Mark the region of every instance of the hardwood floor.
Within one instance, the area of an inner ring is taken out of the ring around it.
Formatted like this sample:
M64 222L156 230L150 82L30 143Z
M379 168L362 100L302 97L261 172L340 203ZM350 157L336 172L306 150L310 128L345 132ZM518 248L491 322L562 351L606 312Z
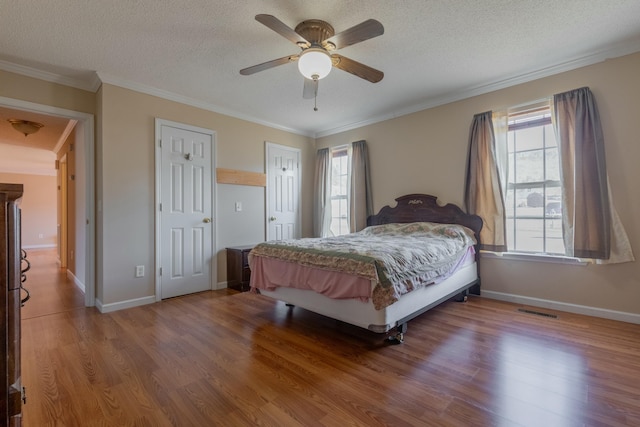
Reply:
M84 295L66 275L66 270L60 269L57 262L56 249L35 249L27 251L27 257L32 267L27 273L27 280L23 285L29 290L31 297L21 310L21 319L26 319L84 307Z
M476 297L465 303L447 302L410 322L404 345L384 346L382 336L279 303L262 296L225 290L201 293L102 315L94 308L77 307L23 318L23 381L27 389L27 403L24 407L24 426L383 426L640 426L640 325L630 324L546 310L559 318L549 318L517 311L520 306Z

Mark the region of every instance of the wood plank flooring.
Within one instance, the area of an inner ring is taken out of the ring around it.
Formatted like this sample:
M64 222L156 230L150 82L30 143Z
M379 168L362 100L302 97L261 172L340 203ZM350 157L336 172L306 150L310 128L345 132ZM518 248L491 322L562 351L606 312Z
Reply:
M23 382L27 388L27 403L24 407L24 426L531 426L640 426L640 325L630 324L541 309L559 316L555 319L519 312L517 305L472 296L467 303L448 302L411 321L403 345L385 346L381 335L339 323L318 315L256 295L223 290L196 294L103 315L94 308L79 307L23 318Z
M24 285L33 296L22 309L22 319L31 318L75 309L84 306L84 296L71 280L67 279L66 270L58 268L56 249L29 249L26 256L32 267L27 273L27 279ZM23 299L26 294L22 293Z

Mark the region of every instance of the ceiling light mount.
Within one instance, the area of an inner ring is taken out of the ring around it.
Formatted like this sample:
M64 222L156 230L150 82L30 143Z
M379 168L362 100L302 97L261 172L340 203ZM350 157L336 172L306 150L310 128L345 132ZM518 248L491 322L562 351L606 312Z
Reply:
M321 43L334 36L335 34L334 28L328 23L322 20L314 19L309 19L298 24L295 28L295 32L311 44L317 43ZM336 48L334 44L332 48Z
M12 127L20 133L24 134L25 138L29 135L36 133L39 129L43 127L44 125L40 123L32 121L19 119L8 119L8 122L11 123Z

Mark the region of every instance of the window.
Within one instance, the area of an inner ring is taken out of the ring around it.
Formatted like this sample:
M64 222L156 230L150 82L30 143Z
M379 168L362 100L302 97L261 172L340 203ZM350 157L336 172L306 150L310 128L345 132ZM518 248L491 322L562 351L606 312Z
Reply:
M565 255L562 231L562 189L560 179L560 169L559 154L554 131L551 122L551 112L548 106L530 109L509 114L508 121L507 149L508 153L508 176L505 199L508 251L514 252L543 253L553 255Z
M349 234L348 211L349 168L349 151L347 147L341 147L331 151L331 182L330 186L331 194L331 213L330 236Z

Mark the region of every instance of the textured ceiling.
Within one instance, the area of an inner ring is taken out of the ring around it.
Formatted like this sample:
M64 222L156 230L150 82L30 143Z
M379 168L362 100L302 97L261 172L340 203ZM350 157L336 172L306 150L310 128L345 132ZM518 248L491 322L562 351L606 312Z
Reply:
M17 65L50 73L59 80L95 90L96 74L104 81L185 101L208 109L308 135L317 136L392 117L612 57L640 51L640 0L439 0L360 0L299 1L231 0L86 0L82 1L0 0L0 67L11 70ZM319 83L318 111L313 111L313 100L302 99L303 80L294 64L287 64L249 76L240 76L239 69L298 52L300 48L254 19L256 14L272 14L292 28L306 19L321 19L330 23L338 33L372 17L384 24L384 35L339 50L338 53L385 72L383 81L373 84L337 69Z

